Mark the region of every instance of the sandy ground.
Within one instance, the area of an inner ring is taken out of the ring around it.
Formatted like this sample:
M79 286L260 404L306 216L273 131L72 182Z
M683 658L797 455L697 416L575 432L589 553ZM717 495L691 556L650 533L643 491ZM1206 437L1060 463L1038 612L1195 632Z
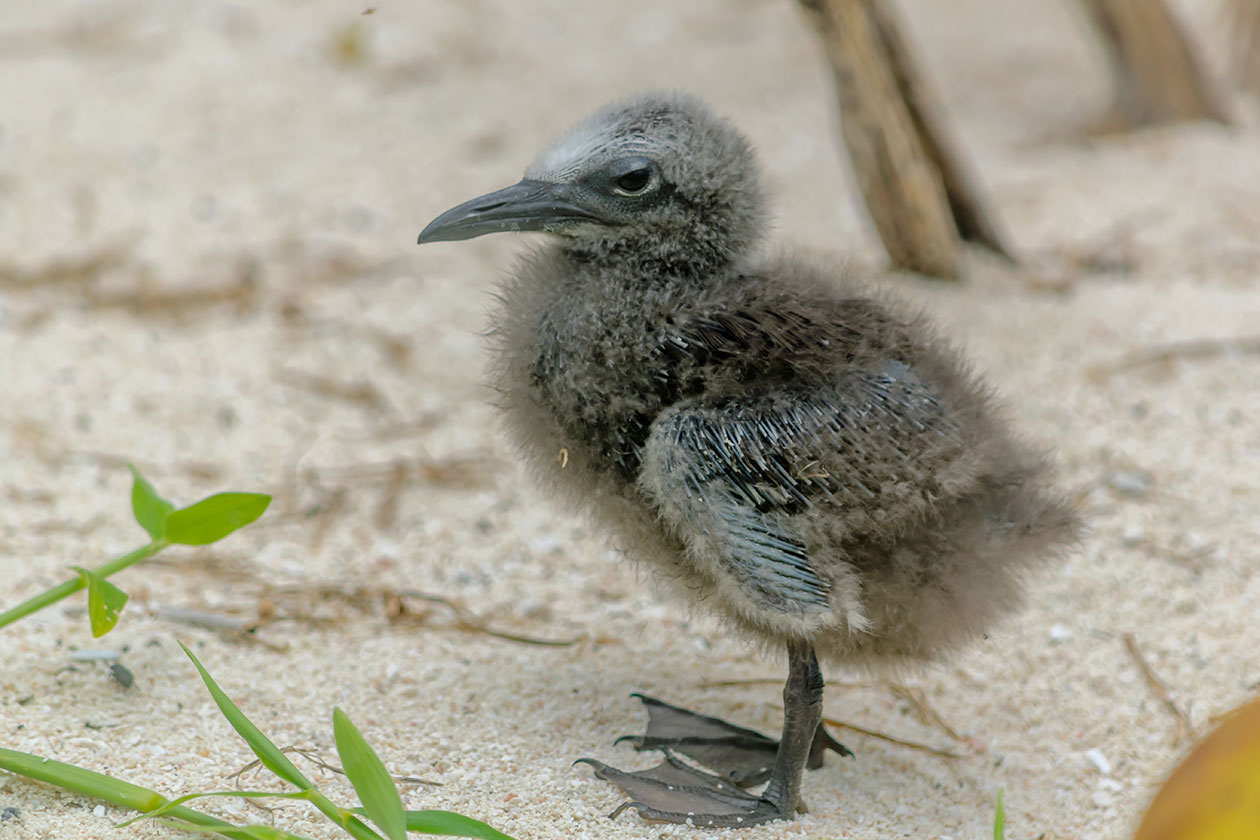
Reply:
M1117 361L1171 343L1260 333L1260 132L1254 108L1240 102L1241 128L1199 126L1086 141L1080 132L1107 104L1101 64L1065 4L1026 0L916 0L915 37L998 209L1031 267L1013 273L976 256L965 285L889 279L933 311L999 385L1026 431L1060 448L1065 482L1079 486L1094 530L1079 552L1035 582L1031 607L963 656L907 683L962 738L958 741L894 688L833 669L825 709L832 718L964 755L953 759L842 731L856 755L807 776L803 819L726 834L605 817L622 797L571 760L586 755L633 767L652 762L610 741L643 725L635 689L775 732L782 670L659 595L578 521L527 485L498 435L481 381L481 325L489 291L520 242L508 236L416 249L415 233L443 208L514 180L545 139L607 98L646 87L687 87L736 117L763 151L783 241L876 267L882 259L837 146L831 91L818 48L788 0L604 3L456 0L383 4L369 17L354 3L101 2L5 3L0 12L0 558L5 606L144 542L128 511L128 458L181 503L227 488L272 491L277 499L265 520L209 550L175 549L117 579L134 596L118 630L99 642L90 638L80 596L5 629L0 650L0 744L115 774L171 795L230 786L228 776L252 757L216 711L175 641L191 643L224 687L282 745L304 745L332 760L331 707L344 707L395 771L442 783L404 789L407 807L460 809L520 838L975 838L989 836L996 790L1004 787L1011 839L1124 838L1187 741L1123 642L1129 632L1198 731L1260 687L1258 357L1217 353L1114 370ZM18 809L0 828L6 838L176 837L163 826L113 829L126 812L1 774L0 805ZM269 815L227 802L205 807L323 839L339 835L295 804ZM448 597L498 632L576 643L544 648L466 631L441 604L387 596L404 590ZM165 617L175 607L270 624L247 637L202 629ZM127 690L73 650L119 648L136 684ZM1211 7L1197 6L1196 30L1207 44L1220 43ZM349 787L324 771L302 764L344 800Z

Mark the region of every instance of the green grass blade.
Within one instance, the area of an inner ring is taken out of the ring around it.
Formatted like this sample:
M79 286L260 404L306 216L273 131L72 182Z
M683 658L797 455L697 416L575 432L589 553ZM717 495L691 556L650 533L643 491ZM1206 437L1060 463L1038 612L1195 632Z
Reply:
M1004 840L1005 831L1004 792L1000 787L998 794L994 824L994 840Z
M382 840L381 836L350 809L341 809L341 813L345 820L338 823L357 840Z
M345 771L361 801L367 814L390 840L406 840L406 821L400 796L392 778L378 756L341 709L335 707L333 715L335 743Z
M217 706L241 737L246 741L263 765L280 778L303 790L314 789L313 783L303 775L283 752L255 726L220 688L188 647L180 642L181 646L199 672Z
M155 542L161 540L165 534L167 517L175 508L174 504L158 495L157 491L137 469L133 464L127 464L133 476L133 484L131 494L132 509L136 520L146 531Z
M110 803L117 806L147 812L166 805L167 799L154 791L80 767L22 752L0 748L0 769ZM232 828L230 824L188 808L177 806L169 810L169 815L193 824L211 829Z
M475 838L477 840L514 840L509 836L482 822L453 812L440 810L405 811L407 831L435 835Z
M356 809L341 808L316 791L313 791L312 801L329 819L346 830L350 835L358 840L385 840L375 830L356 813Z
M433 835L473 838L477 840L513 840L515 839L480 821L454 812L439 810L405 811L407 831ZM355 808L355 812L364 814L363 808Z
M245 826L238 826L227 824L218 828L208 828L186 823L179 820L162 817L162 821L183 831L226 837L230 840L310 840L303 836L293 834L267 825L257 824Z
M116 626L122 610L130 597L125 592L93 571L77 566L71 566L87 584L88 592L88 610L92 634L96 638L100 638Z
M255 493L228 492L216 494L187 507L171 512L165 520L165 540L170 543L188 545L204 545L216 542L259 518L266 510L271 500L270 495Z
M115 828L121 828L146 819L166 817L175 808L187 802L197 799L209 797L264 798L304 799L309 800L309 791L300 791L285 793L281 793L270 791L234 791L216 791L188 794L169 801L157 808L116 824Z

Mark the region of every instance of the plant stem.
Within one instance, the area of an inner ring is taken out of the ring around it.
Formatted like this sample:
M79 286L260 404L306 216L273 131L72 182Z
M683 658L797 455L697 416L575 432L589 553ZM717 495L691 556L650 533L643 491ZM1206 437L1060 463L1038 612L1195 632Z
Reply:
M342 827L357 840L382 840L379 834L366 825L357 815L350 811L339 807L318 790L312 787L307 790L310 795L310 801L331 820Z
M155 810L168 802L166 798L151 790L72 765L26 753L0 748L0 768L91 797L104 800L114 805L144 812ZM168 809L165 815L209 828L234 827L230 824L189 808L178 806Z
M0 614L0 627L3 627L56 602L84 588L86 584L81 576L76 577L42 593ZM104 578L150 557L169 545L165 540L158 540L102 565L94 570L100 577Z

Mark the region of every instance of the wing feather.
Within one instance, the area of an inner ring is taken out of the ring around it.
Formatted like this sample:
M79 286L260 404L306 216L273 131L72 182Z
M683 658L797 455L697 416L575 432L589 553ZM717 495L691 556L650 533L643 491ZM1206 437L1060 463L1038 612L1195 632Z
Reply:
M685 401L657 418L649 435L641 484L683 538L709 547L719 568L733 578L760 605L780 611L805 614L827 609L830 586L811 561L806 544L793 527L793 517L816 505L877 510L885 496L892 507L895 494L931 487L924 480L958 444L957 433L936 396L903 362L886 360L865 369L847 371L822 389L784 391L768 388L737 397L700 397Z

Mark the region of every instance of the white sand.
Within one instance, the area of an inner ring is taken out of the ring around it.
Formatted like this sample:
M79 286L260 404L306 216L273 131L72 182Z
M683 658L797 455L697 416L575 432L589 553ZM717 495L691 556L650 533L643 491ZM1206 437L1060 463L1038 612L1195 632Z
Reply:
M513 181L545 138L613 95L651 86L685 86L737 117L763 151L785 241L877 265L881 255L836 144L831 88L816 45L788 0L604 3L454 1L383 4L373 16L339 3L132 2L6 4L0 14L0 541L6 606L143 542L127 511L128 458L181 503L229 487L277 493L269 518L214 548L174 550L116 580L134 596L118 630L99 642L88 636L81 596L1 631L0 744L116 774L171 795L221 787L251 756L214 708L174 639L192 643L221 683L278 743L310 746L332 761L331 707L344 707L394 770L443 783L406 789L407 806L460 809L520 838L973 838L989 836L996 790L1004 786L1011 839L1124 838L1185 744L1174 746L1175 720L1146 683L1122 641L1131 632L1197 727L1256 693L1260 677L1258 357L1171 361L1097 379L1090 370L1163 342L1260 334L1260 135L1253 107L1237 130L1198 126L1088 142L1075 139L1107 102L1102 67L1063 3L938 0L914 2L916 39L1007 227L1038 270L1011 274L978 257L964 286L896 280L966 343L1030 433L1060 447L1066 482L1083 486L1094 530L1080 552L1036 583L1030 608L964 656L913 683L976 749L952 761L849 732L841 734L858 755L807 775L807 817L740 833L646 825L630 812L609 823L620 793L569 762L585 755L632 767L652 762L610 741L643 725L634 689L774 732L782 667L719 635L710 622L660 598L581 525L527 485L499 437L480 382L480 327L488 292L520 242L506 236L417 250L419 227L449 205ZM0 804L21 812L0 825L2 838L175 837L166 827L112 828L127 813L7 775L0 777ZM886 688L845 688L854 676L830 672L829 716L943 748L965 750ZM584 642L545 649L458 631L442 607L409 602L425 622L389 623L378 598L359 605L318 593L336 588L417 589L461 600L502 631ZM252 619L268 598L283 617L257 634L283 651L169 621L155 607L171 605ZM329 469L418 458L465 467L406 483L390 517L387 484ZM122 648L137 685L122 690L99 664L70 664L73 649ZM1098 248L1137 260L1130 274L1077 274L1064 256ZM101 269L20 287L33 271L112 250ZM301 385L300 373L373 386L381 398L356 401ZM284 805L276 824L317 839L340 836L299 805ZM187 290L230 286L257 283L235 302L188 306ZM706 689L703 682L756 677L771 684ZM263 813L228 802L208 809L262 819ZM303 763L345 801L346 784ZM1035 278L1070 281L1059 293L1035 287ZM1217 44L1208 9L1197 32Z

